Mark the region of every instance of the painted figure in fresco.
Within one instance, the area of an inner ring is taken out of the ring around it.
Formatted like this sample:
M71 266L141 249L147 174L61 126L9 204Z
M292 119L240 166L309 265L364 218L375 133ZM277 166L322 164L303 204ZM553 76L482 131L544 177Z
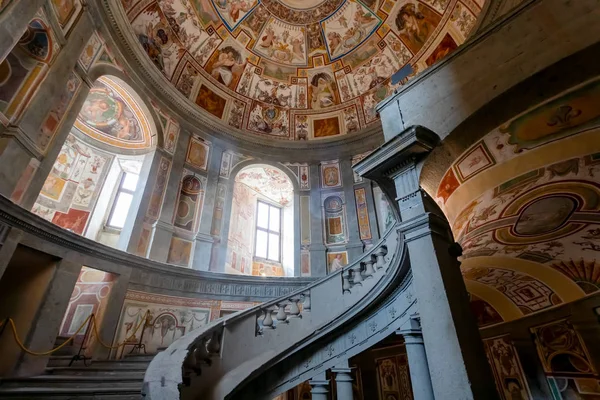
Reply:
M138 34L138 39L146 52L150 58L159 69L164 72L165 66L164 57L169 55L165 50L170 41L168 33L166 29L158 24L154 26L149 22L145 33Z
M312 95L311 105L312 109L319 109L326 108L332 106L336 104L335 99L335 94L332 82L332 78L328 75L324 73L320 73L315 75L311 81L311 85Z
M229 16L234 23L238 22L240 16L240 12L247 13L256 4L256 0L217 0L216 5L223 10L228 10Z
M327 34L327 38L329 43L329 47L332 54L335 54L342 43L342 39L341 35L337 32L330 32Z
M409 42L411 49L418 51L425 43L436 26L439 21L435 21L434 18L430 18L423 13L415 4L410 3L402 6L396 18L395 22L398 29Z
M330 272L333 272L344 267L344 265L342 261L342 254L337 254L333 260L331 261L330 268Z
M231 46L227 46L220 50L218 58L212 66L211 76L220 81L229 87L236 84L244 69L245 63L243 62L241 54Z

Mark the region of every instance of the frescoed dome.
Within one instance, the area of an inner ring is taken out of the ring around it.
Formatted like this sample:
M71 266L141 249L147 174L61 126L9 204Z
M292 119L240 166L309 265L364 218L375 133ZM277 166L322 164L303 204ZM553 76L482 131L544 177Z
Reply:
M402 69L410 77L432 65L464 42L480 13L484 0L150 0L122 0L126 13L139 42L153 63L180 92L228 130L240 130L250 141L253 136L284 140L316 140L336 138L373 130L379 126L375 105L394 91L390 76Z

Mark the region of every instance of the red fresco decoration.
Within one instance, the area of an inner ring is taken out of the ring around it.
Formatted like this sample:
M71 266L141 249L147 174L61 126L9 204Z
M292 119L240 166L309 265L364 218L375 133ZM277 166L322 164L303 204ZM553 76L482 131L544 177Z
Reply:
M86 227L90 214L88 211L84 211L75 209L70 209L68 213L57 212L54 216L52 220L53 223L66 229L74 232L82 236Z
M359 231L361 240L369 240L372 238L369 219L368 212L366 197L366 192L364 188L355 189L356 207L359 226Z
M448 171L443 178L438 188L437 197L443 199L444 205L448 199L453 193L460 185L460 184L456 177L452 168L448 170Z
M87 316L94 312L97 322L101 323L104 313L107 299L116 279L116 275L84 266L81 271L75 286L62 322L59 335L64 336L71 336L76 331ZM80 338L86 333L83 329L78 336Z
M447 33L446 34L438 46L430 56L426 59L426 63L429 67L439 61L458 48L458 46L452 37Z

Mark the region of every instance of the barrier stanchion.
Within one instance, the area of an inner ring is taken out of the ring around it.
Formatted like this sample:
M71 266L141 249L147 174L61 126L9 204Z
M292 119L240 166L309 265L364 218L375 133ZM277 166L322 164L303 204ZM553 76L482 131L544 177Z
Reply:
M89 338L90 332L92 332L91 326L95 320L95 315L92 313L90 316L87 327L85 332L84 337L81 343L77 354L73 356L69 364L69 368L75 361L83 360L85 366L88 367L87 361L92 359L84 354L86 349L87 349L86 345Z

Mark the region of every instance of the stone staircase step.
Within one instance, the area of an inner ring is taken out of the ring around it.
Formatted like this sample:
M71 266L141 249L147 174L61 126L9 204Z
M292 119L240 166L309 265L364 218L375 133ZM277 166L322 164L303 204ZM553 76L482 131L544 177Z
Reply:
M124 356L124 360L133 360L131 359L139 360L143 360L148 362L148 363L152 361L152 359L157 355L155 354L125 354Z
M136 374L121 374L113 376L88 376L66 375L43 375L31 377L9 378L0 380L0 388L21 387L54 387L59 388L63 387L80 388L93 388L128 387L137 384L141 390L144 375L141 373Z
M87 375L110 376L119 376L128 373L145 373L147 367L146 365L130 367L116 367L108 365L100 366L91 365L90 367L81 366L65 367L52 367L46 368L46 374L65 375Z
M132 358L120 360L95 360L92 362L92 366L103 367L101 366L122 367L134 367L147 368L150 362L149 360Z
M40 399L67 400L77 399L78 400L96 400L100 399L107 400L139 400L142 398L140 385L135 385L120 387L84 388L68 388L46 387L24 387L4 388L0 387L0 398L5 399Z

